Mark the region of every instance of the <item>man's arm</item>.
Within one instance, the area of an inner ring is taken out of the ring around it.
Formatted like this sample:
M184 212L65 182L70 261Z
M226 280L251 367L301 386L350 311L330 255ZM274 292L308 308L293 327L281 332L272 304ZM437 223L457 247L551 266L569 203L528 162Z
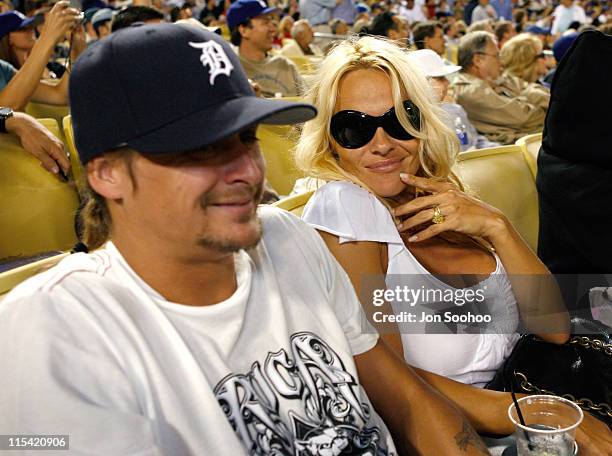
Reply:
M508 435L514 432L514 427L508 417L507 411L512 401L511 395L509 393L483 389L464 384L436 374L415 368L417 374L457 406L479 433L484 433L502 435ZM582 454L592 456L609 456L605 449L612 448L612 433L606 425L589 414L585 412L583 421L577 431L576 438ZM517 397L523 397L525 394L517 394Z
M469 87L456 86L455 92L457 103L461 104L467 112L472 122L481 123L520 130L542 125L546 114L546 109L535 105L520 97L512 97L498 94L487 85L483 90L479 90L471 83Z
M41 165L48 171L57 175L59 172L58 164L66 174L70 167L70 163L64 149L63 143L58 139L46 128L35 119L27 114L15 112L14 115L6 120L6 128L8 132L17 135L24 149L41 161Z
M375 409L381 416L391 431L400 454L450 455L489 455L487 448L469 422L460 411L422 379L380 339L375 348L354 357L360 381Z

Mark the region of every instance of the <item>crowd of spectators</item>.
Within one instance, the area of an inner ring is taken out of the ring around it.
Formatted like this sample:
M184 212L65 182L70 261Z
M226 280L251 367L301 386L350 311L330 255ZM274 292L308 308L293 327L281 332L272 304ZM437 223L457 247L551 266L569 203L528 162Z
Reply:
M512 142L522 135L541 131L549 97L548 92L557 64L581 31L596 28L609 33L612 26L612 14L607 3L596 0L391 0L384 1L330 0L257 0L142 0L124 1L82 0L80 12L64 2L55 3L46 0L17 0L1 3L0 26L0 106L22 112L29 101L67 105L68 74L65 70L87 46L136 22L147 23L190 21L224 34L232 43L244 70L259 94L265 97L302 96L308 88L308 77L303 74L304 58L315 63L337 43L356 34L381 36L400 44L408 51L431 50L447 65L458 64L459 70L446 73L443 80L429 77L433 86L448 85L444 90L448 124L454 123L463 149ZM51 143L45 149L54 150ZM469 130L472 137L466 140Z

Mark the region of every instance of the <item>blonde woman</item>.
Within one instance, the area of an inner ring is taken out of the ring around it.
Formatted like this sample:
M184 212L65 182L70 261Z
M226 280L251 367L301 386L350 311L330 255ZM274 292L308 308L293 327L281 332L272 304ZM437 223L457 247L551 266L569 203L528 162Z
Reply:
M501 48L500 55L501 62L505 73L519 78L529 83L537 82L541 78L549 71L546 65L546 57L543 52L543 46L541 40L531 34L525 33L521 33L506 41Z
M296 162L306 174L329 182L317 190L305 208L303 218L317 229L360 293L363 274L385 276L387 288L394 288L394 280L401 274L419 275L419 286L447 291L468 288L486 290L486 306L494 321L504 322L503 328L494 334L408 334L383 336L409 364L472 385L485 386L511 351L518 337L516 333L519 317L530 311L527 300L517 302L507 274L549 275L547 270L500 211L466 194L452 169L459 147L456 135L439 119L442 114L424 77L413 65L402 50L388 41L367 37L339 44L324 61L307 99L317 107L319 116L306 124L296 151ZM555 334L526 326L549 342L562 343L568 339L568 316L562 305L556 301L545 310L551 314L549 323L560 330ZM472 278L464 281L456 277L444 284L434 274L468 275ZM424 303L411 310L418 315L430 304ZM400 329L413 333L414 325Z

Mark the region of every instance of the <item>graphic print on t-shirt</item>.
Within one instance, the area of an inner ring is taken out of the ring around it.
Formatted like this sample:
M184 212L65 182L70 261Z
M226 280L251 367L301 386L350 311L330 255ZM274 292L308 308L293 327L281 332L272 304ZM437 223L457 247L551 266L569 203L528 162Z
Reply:
M341 359L334 350L316 335L308 332L301 332L291 336L291 354L284 349L274 353L269 352L263 366L256 360L247 374L232 374L225 377L215 388L214 393L228 420L251 455L263 455L330 456L353 455L383 456L388 454L377 427L366 427L371 415L369 405L359 401L359 385L353 376L346 371ZM281 410L281 400L285 404Z

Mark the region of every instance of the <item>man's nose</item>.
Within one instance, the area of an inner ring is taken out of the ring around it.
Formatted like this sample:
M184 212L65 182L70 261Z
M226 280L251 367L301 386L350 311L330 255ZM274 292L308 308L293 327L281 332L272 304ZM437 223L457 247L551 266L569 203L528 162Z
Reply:
M232 155L232 160L228 162L225 168L225 179L228 183L241 181L252 185L258 185L264 179L265 168L261 152L257 146L247 146L241 140L237 139L232 147L234 149Z

